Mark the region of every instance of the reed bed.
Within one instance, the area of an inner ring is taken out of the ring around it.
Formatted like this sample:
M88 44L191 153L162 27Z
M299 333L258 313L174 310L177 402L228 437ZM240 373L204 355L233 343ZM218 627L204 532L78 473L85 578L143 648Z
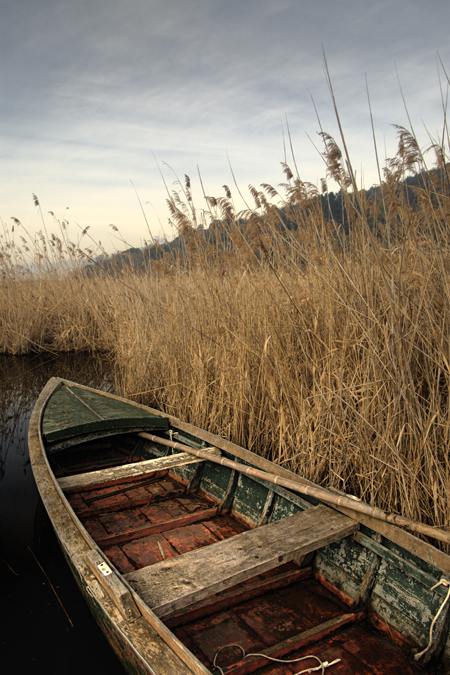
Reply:
M206 209L201 212L193 205L188 177L170 197L169 208L183 245L183 255L167 252L141 270L126 267L86 274L83 249L60 236L53 239L56 259L43 254L41 239L32 265L5 230L1 255L0 351L17 354L33 350L103 352L114 362L117 393L161 409L236 442L320 484L344 490L377 507L450 530L448 502L450 491L450 234L448 229L450 182L442 144L433 144L437 167L428 172L414 136L399 127L399 153L386 164L382 186L371 196L357 190L349 167L333 139L324 133L327 178L337 181L342 191L343 223L326 216L321 199L330 199L325 180L322 184L323 196L284 165L285 183L280 187L249 188L253 207L237 214L227 185L224 197L206 197ZM411 191L404 190L404 177L420 169L425 180Z

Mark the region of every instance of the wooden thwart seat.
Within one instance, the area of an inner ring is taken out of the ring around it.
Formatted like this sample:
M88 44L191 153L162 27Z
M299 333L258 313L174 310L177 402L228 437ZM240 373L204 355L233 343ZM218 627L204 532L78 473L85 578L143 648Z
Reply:
M121 480L126 478L144 476L159 471L165 470L192 463L196 463L206 461L188 453L181 452L176 454L149 460L145 460L115 467L79 474L58 479L58 483L63 491L68 492L104 483ZM212 455L221 456L221 451L215 448L205 448Z
M320 505L276 522L238 534L230 538L124 575L131 586L154 612L161 618L225 589L354 533L360 525L352 519L325 506Z

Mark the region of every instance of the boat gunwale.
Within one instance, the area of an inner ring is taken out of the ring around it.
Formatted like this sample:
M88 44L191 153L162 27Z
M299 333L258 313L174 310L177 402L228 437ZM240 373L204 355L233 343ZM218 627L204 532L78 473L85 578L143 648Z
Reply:
M131 403L156 415L167 417L171 425L203 441L235 456L261 469L310 487L318 487L336 496L336 492L323 487L307 479L248 450L210 432L183 421L172 415L116 395L108 392L101 392L106 396L124 402ZM350 517L395 543L409 553L424 560L444 574L450 575L450 556L428 542L418 538L413 534L397 526L362 513L348 507L336 505L329 505L330 507ZM87 386L78 384L62 378L51 378L70 386L74 385L92 391L98 391ZM355 498L356 503L362 501ZM347 497L346 493L341 493Z
M85 545L103 554L77 517L60 487L50 467L42 436L41 423L45 408L53 393L62 386L69 385L93 391L98 390L60 378L51 378L42 391L37 401L30 421L29 434L30 456L34 474L46 509L48 505L41 491L55 490L60 502ZM408 556L422 560L445 575L450 575L450 557L431 544L396 526L358 512L350 508L334 505L328 505L381 535L403 550ZM245 462L304 485L316 486L316 484L298 476L292 472L220 437L182 421L173 416L107 392L100 392L105 396L120 401L126 402L155 414L166 417L169 421L170 425ZM120 573L108 561L130 592L142 614L150 626L175 654L191 671L200 675L210 675L210 671L191 653L152 611L132 588ZM45 468L51 483L42 487L35 472L35 461L38 466L38 473ZM51 518L54 527L61 542L61 531ZM84 569L77 569L78 574L85 579ZM127 638L129 644L136 653L136 646ZM78 560L72 560L72 565L78 565ZM36 460L39 455L41 461Z
M147 622L150 630L154 631L165 644L169 651L195 675L211 675L211 673L151 610L134 590L97 545L78 518L60 487L48 461L42 435L42 419L47 404L53 393L66 384L76 384L61 378L53 377L46 384L36 402L30 418L28 433L28 442L31 465L40 496L70 567L76 570L76 581L83 578L87 589L82 588L85 598L89 583L87 575L92 576L92 580L98 581L84 559L89 551L97 551L131 594L141 614ZM139 649L125 633L103 603L97 597L97 602L114 627L126 641L128 648L132 650L143 665L146 673L154 675L154 669L141 653ZM67 520L62 527L52 516L61 517L61 508ZM68 537L67 526L74 528ZM52 494L58 498L56 502L51 498ZM50 480L45 486L46 478Z

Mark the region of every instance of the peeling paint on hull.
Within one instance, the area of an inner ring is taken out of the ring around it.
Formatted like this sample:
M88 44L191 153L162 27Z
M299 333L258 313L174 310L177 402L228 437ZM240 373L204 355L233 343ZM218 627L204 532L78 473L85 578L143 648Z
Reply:
M397 528L353 520L298 494L211 462L177 463L166 446L140 439L132 428L110 435L104 424L91 425L78 446L73 435L66 442L63 425L59 424L57 443L44 443L42 429L45 407L53 392L67 386L62 380L51 380L37 403L30 427L30 454L37 484L66 558L87 603L125 669L134 675L207 675L214 670L214 658L227 675L294 673L317 664L311 659L298 663L271 663L265 656L289 660L314 655L325 661L339 660L330 673L421 673L412 656L428 643L429 627L447 592L441 587L431 592L431 585L450 574L450 559L410 535L397 534ZM159 435L199 448L212 445L229 458L286 475L285 471L238 447L169 417L165 422L155 422ZM163 584L172 566L186 571L185 581L180 577L179 590L163 610L152 604L154 579ZM437 622L434 658L427 666L428 673L438 673L438 661L450 657L448 609ZM70 383L71 390L89 400L90 409L101 396ZM279 552L285 547L287 554L271 554L272 533L282 533ZM233 555L243 556L247 564L227 577ZM264 655L243 659L239 649L222 647L236 643L248 651ZM135 419L158 416L158 412L138 406ZM187 591L188 569L202 570ZM289 522L305 524L290 541ZM114 412L116 397L109 395L102 409ZM70 426L86 431L82 421L71 415ZM120 479L109 479L112 467L121 464ZM146 475L131 474L141 461ZM400 544L414 540L413 552ZM130 404L120 406L130 419ZM90 477L92 471L100 472L99 482ZM347 534L332 535L334 526ZM113 423L120 428L120 413ZM219 550L231 558L221 559Z

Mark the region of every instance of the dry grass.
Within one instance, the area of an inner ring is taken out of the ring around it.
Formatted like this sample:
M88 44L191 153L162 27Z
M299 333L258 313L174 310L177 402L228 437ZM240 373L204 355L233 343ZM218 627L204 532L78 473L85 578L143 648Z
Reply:
M183 239L187 257L153 262L145 273L132 271L86 277L78 260L80 249L59 237L57 260L43 256L39 268L24 269L20 251L4 233L1 265L0 350L20 354L32 349L101 351L110 355L115 365L117 390L124 395L148 403L233 440L317 482L351 492L372 504L449 530L450 459L449 454L450 410L450 285L449 180L441 146L434 147L439 163L426 188L416 190L417 201L411 204L400 186L408 170L425 168L413 136L399 128L399 152L386 168L381 199L372 202L352 189L352 176L346 170L338 147L330 137L324 136L328 177L338 180L344 191L348 232L333 221L325 222L315 188L302 182L285 166L286 181L279 194L270 186L250 190L256 206L244 214L236 214L228 187L223 198L207 198L209 220L214 220L215 241L210 241L198 224L187 178L183 197L170 200L171 215ZM296 222L296 229L281 228L280 211L272 203L285 208ZM71 254L69 267L58 263Z

